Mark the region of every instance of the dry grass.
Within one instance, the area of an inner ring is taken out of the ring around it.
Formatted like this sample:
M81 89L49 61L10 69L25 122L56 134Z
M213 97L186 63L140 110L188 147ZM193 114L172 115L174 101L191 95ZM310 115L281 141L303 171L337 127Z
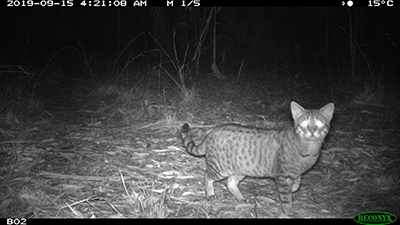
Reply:
M216 124L231 122L268 127L278 127L292 124L287 99L307 99L296 92L285 93L281 90L289 90L286 77L271 77L271 81L259 86L235 77L224 81L213 80L200 82L190 86L180 86L180 80L151 88L143 84L128 85L121 82L96 83L87 95L74 95L73 107L63 104L64 100L60 97L50 99L62 104L50 110L44 102L31 97L15 105L7 98L1 98L0 157L1 161L0 180L0 207L1 217L112 218L269 218L279 216L280 206L274 180L247 178L240 185L243 195L251 201L245 204L238 204L222 182L215 183L215 188L218 200L207 202L204 196L204 158L195 158L186 153L176 135L183 123L190 122L197 141ZM397 120L390 111L378 111L355 108L350 103L336 103L337 109L334 122L320 159L316 166L304 176L302 187L294 196L295 217L319 218L324 217L351 217L362 211L378 210L396 213L400 199L398 171L399 151ZM159 74L168 77L172 75Z
M354 98L354 102L357 104L385 108L391 108L399 111L398 101L399 103L399 92L393 84L397 83L398 77L396 73L375 73L371 72L359 78L361 84Z

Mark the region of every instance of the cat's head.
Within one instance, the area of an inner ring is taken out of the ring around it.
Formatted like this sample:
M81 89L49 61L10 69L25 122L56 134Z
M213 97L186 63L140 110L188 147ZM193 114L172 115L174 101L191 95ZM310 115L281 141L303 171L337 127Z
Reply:
M305 109L296 102L291 102L291 110L294 121L295 129L296 134L298 134L299 138L306 141L321 141L325 138L329 131L330 122L332 118L334 110L334 104L330 103L326 105L319 110Z

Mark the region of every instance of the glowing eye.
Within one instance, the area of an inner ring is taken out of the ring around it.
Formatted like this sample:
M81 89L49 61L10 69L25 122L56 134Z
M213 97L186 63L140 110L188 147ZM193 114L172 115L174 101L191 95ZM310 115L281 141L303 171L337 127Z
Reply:
M307 127L309 124L307 120L302 121L300 124L302 127Z
M322 127L323 125L323 123L319 120L318 119L315 123L317 127Z

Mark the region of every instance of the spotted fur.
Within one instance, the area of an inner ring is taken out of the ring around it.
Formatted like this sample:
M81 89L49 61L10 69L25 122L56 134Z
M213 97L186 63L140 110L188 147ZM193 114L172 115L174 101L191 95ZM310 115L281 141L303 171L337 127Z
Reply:
M290 215L292 211L292 193L299 189L301 182L301 175L311 168L317 162L322 144L329 131L330 122L332 118L334 110L334 104L330 103L318 110L307 110L295 102L291 102L291 111L294 122L294 127L279 129L265 129L234 124L229 124L220 126L213 129L209 134L205 136L201 144L197 145L193 142L188 123L184 124L181 129L181 136L184 146L189 153L196 156L206 156L205 190L207 198L215 198L213 183L220 180L227 178L227 186L229 190L235 197L239 201L243 201L244 198L238 188L238 183L247 176L256 177L270 177L275 179L277 185L283 212Z

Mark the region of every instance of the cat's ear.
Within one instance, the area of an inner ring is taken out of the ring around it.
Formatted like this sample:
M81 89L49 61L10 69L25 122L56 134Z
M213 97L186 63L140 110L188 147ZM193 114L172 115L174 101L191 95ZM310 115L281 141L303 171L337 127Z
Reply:
M291 103L291 110L293 119L296 120L303 112L304 114L305 109L297 103L293 101Z
M326 116L329 121L331 120L333 115L334 109L334 104L332 103L328 103L328 104L321 108L320 111L322 114Z

